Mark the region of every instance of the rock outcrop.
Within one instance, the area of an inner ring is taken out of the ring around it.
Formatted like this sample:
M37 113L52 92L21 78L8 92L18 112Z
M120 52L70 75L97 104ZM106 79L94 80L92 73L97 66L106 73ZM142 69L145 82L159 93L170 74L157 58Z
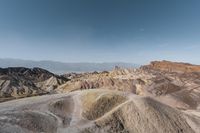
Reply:
M150 65L143 66L143 68L148 69L152 69L164 71L169 72L177 72L181 73L196 72L200 72L200 65L194 65L187 63L178 62L162 61L152 61L150 64Z

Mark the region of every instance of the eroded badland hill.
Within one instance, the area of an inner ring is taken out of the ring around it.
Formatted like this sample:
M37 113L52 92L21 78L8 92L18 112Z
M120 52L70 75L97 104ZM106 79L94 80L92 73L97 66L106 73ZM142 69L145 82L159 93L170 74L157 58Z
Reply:
M111 71L96 72L90 73L71 73L63 75L56 75L40 68L29 69L25 68L10 68L0 69L0 98L2 102L0 105L0 132L12 133L13 132L21 133L30 132L44 132L53 133L58 132L63 133L70 132L95 133L93 132L102 133L106 132L111 133L129 133L194 133L200 133L200 66L184 63L180 63L165 61L156 61L139 68L126 69L117 67ZM34 96L36 95L44 95L42 96ZM27 96L30 98L22 98ZM11 101L11 99L17 99Z

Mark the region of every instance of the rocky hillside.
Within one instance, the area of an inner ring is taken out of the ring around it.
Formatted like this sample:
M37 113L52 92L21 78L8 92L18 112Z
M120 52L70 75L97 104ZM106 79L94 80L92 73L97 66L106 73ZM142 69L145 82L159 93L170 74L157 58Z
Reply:
M54 133L56 132L61 133L65 132L82 133L104 133L108 132L113 133L162 133L170 133L174 132L181 133L199 133L200 129L199 127L200 117L199 113L195 112L191 113L178 110L163 104L148 97L141 97L130 93L126 94L122 92L103 90L89 90L85 91L78 91L67 94L56 94L49 96L42 96L33 98L29 98L1 103L0 106L0 132L5 132L9 133L13 132L17 133L30 132L43 132Z
M87 73L74 75L72 79L64 84L58 87L57 90L59 92L68 92L77 90L92 89L100 89L100 88L113 90L117 90L131 92L135 93L135 87L133 83L134 81L131 79L115 78L113 74L115 74L112 72L118 72L115 70L111 72L103 71L105 72L101 72Z
M60 93L69 92L77 90L92 89L105 89L116 90L133 93L138 95L151 97L171 106L182 109L198 109L200 106L200 72L186 72L182 73L178 72L168 72L163 70L155 69L151 67L144 66L139 69L123 69L119 68L109 72L106 71L102 72L87 73L81 74L74 74L68 75L68 78L71 78L71 80L60 86L56 90ZM168 66L171 67L173 66Z
M0 68L0 101L3 101L15 98L26 97L28 96L41 95L49 93L58 87L58 85L60 85L66 82L68 80L67 79L61 76L56 75L50 72L40 68L34 68L32 69L20 67L15 67L11 68Z

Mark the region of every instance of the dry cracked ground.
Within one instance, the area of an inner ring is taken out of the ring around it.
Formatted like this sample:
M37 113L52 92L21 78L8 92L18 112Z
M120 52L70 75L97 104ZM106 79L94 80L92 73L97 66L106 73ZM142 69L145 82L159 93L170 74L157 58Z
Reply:
M38 133L42 132L49 133L200 133L200 66L183 63L178 63L166 61L157 61L137 69L124 69L116 67L113 71L108 72L106 71L102 72L84 73L81 74L71 73L63 75L56 75L45 70L38 68L31 69L25 68L12 68L0 69L0 133Z

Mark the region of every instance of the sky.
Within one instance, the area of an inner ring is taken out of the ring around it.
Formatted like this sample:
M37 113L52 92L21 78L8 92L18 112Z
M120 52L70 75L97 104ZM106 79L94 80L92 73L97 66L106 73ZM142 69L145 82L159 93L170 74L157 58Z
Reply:
M32 60L49 60L67 62L127 62L141 64L145 64L153 60L166 60L187 62L200 65L200 0L0 0L0 58L12 58Z

